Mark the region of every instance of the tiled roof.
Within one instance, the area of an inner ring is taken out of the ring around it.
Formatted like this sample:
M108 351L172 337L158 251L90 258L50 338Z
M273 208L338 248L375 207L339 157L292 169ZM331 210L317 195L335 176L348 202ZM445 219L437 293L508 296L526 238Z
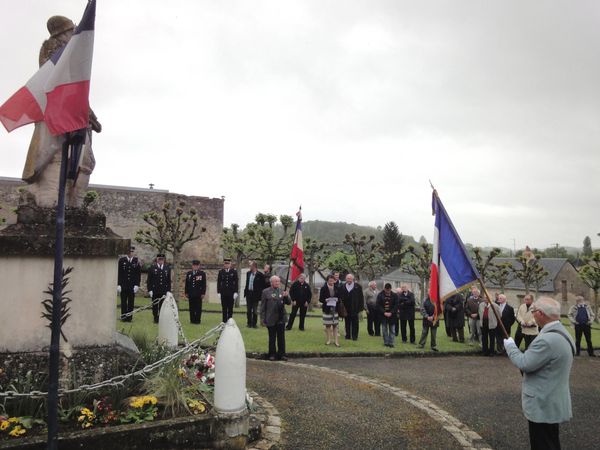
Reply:
M540 285L539 292L554 292L554 282L556 277L565 264L570 264L566 258L540 258L539 263L548 273L548 274ZM493 259L494 264L510 263L514 267L521 268L521 263L515 258L504 258L498 257ZM525 287L521 280L515 279L506 285L507 289L525 290ZM490 287L499 287L489 280L486 280L486 285ZM529 287L535 289L534 285Z

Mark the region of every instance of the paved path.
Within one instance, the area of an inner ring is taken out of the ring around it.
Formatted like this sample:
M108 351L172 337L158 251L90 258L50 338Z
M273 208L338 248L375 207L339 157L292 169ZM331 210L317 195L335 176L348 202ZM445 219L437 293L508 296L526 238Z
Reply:
M451 357L403 358L323 358L291 360L288 364L248 360L248 385L276 407L282 419L283 448L293 449L344 449L348 448L441 449L467 448L528 449L527 425L520 408L520 374L505 357L455 356ZM600 435L597 431L600 412L600 359L581 358L576 359L571 381L575 419L561 426L561 440L564 448L600 448Z

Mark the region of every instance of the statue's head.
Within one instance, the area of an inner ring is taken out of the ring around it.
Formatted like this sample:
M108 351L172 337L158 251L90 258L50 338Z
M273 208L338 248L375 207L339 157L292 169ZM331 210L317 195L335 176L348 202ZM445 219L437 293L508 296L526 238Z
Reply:
M51 37L56 37L65 32L74 30L75 24L71 20L66 17L57 15L49 18L47 22L47 27Z

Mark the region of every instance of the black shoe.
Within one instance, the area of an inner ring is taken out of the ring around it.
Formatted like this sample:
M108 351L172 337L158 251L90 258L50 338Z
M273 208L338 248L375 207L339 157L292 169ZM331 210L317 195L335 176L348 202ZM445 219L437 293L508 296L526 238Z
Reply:
M431 348L432 351L436 352L440 351L438 349L434 347L435 348Z
M373 336L377 337L381 337L381 334L376 334Z
M304 328L300 328L299 331L305 331L305 329Z
M275 357L274 356L270 356L268 357L269 361L275 361Z
M282 361L286 361L288 360L287 356L283 355L278 359Z
M348 340L351 338L349 336L345 336L345 339Z
M359 338L355 337L351 339L354 341L358 341L356 340Z
M288 327L285 328L286 331L290 331L292 329Z

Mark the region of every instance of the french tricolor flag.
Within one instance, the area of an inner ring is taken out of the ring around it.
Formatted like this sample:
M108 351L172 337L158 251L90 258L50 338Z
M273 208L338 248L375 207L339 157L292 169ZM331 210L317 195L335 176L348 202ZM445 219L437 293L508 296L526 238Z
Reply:
M87 127L89 118L89 95L94 36L96 0L89 0L82 18L69 42L63 47L56 51L29 81L0 107L0 120L8 132L30 123L44 121L52 134L57 135Z
M302 227L302 222L301 207L297 214L297 222L295 236L290 258L292 266L291 275L291 282L295 281L304 271L303 250Z
M444 207L435 190L432 195L432 208L435 220L429 295L436 308L436 316L441 310L442 302L449 297L479 278L478 272L474 266Z

